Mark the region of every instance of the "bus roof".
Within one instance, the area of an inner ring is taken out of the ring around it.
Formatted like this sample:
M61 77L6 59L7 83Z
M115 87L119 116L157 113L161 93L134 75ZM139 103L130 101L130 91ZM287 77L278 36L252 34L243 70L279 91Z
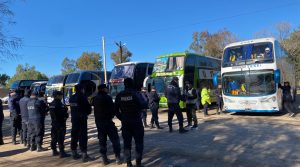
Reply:
M142 63L155 64L151 62L141 62L135 61L137 62L129 62L121 63L114 66L130 65L134 65Z
M193 55L206 57L218 60L221 60L219 58L211 57L212 56L207 56L195 53L187 52L173 52L175 53L171 53L158 56L157 58L161 58L175 56L182 56Z
M67 75L78 73L89 72L104 72L104 71L98 70L81 70L74 72ZM109 73L111 71L105 71L107 72Z
M272 37L268 37L270 38L261 38L248 40L236 42L229 44L223 49L225 49L229 47L238 46L248 44L258 43L265 42L274 42L276 39Z
M46 84L48 82L46 81L40 81L32 83L32 85L37 84L41 84L39 85L43 84Z

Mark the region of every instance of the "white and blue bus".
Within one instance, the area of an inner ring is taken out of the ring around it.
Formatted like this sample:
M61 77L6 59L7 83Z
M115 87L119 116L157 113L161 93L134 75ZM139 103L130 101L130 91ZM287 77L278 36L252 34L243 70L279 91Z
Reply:
M224 105L224 110L228 112L278 112L282 110L282 91L279 87L279 84L288 81L292 88L291 92L294 99L296 94L296 89L295 68L293 64L290 60L286 51L281 46L278 41L273 38L264 38L260 39L257 39L233 43L225 47L222 62L221 73L219 77L221 77L222 90ZM218 75L214 75L214 85L218 84Z

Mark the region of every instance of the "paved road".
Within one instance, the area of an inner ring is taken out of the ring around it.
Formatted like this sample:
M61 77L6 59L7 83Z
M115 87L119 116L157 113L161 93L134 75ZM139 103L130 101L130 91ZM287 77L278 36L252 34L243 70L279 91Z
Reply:
M198 113L199 123L199 128L184 134L180 134L176 131L169 133L167 126L167 113L163 112L159 114L161 125L166 128L162 130L154 130L146 129L145 138L145 153L143 163L147 166L154 166L169 167L178 166L179 167L214 166L300 166L300 114L293 118L289 118L286 114L226 114L219 116L215 114L215 110L211 108L209 117L204 118L202 113ZM9 136L8 117L6 117L4 129L5 135L5 145L0 146L0 166L28 166L32 167L51 166L101 166L101 162L99 158L99 149L96 129L95 126L93 116L89 116L89 141L88 152L95 160L84 164L79 161L72 160L71 158L61 159L57 157L51 157L51 150L40 153L28 151L20 145L15 146L11 144L11 140ZM49 149L50 135L50 121L47 117L46 125L45 147ZM66 142L68 151L70 147L70 123L68 123L68 130ZM109 158L114 159L111 145L109 142ZM300 110L298 101L295 105L295 111ZM120 122L116 120L116 124L119 126ZM8 116L8 111L5 111L5 115ZM178 126L175 122L175 130Z

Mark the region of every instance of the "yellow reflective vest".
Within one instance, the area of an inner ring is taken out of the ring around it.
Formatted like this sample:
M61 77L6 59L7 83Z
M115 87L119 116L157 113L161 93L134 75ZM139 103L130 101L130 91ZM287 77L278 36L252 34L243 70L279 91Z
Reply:
M211 104L211 99L209 94L209 90L207 88L203 88L201 92L201 102L203 106L205 103Z

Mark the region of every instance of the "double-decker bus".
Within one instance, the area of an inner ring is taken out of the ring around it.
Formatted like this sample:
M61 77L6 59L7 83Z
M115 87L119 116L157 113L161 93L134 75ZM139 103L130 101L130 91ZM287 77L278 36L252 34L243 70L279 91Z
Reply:
M104 72L103 71L83 70L84 71L73 72L75 73L68 74L67 78L65 82L64 89L64 101L66 105L69 105L69 99L75 92L75 85L76 85L80 84L84 90L84 94L88 97L89 101L97 94L97 87L101 84L105 83L104 74ZM108 76L110 75L110 72L107 72Z
M221 75L220 75L222 82L224 109L228 112L279 112L282 108L282 91L279 87L279 84L285 81L290 82L293 96L295 97L296 90L295 69L293 64L290 60L286 51L281 46L278 41L273 38L263 38L261 39L257 39L233 43L225 47L222 62ZM217 76L215 76L214 81L217 81Z
M123 63L116 65L112 71L111 76L109 81L110 87L110 94L113 98L114 99L119 92L124 90L124 79L128 78L132 78L134 80L135 88L139 91L143 86L144 79L148 76L152 74L154 63L144 62L125 62L127 63Z
M156 58L156 62L155 63L153 72L151 76L145 79L144 84L146 87L155 86L157 92L161 98L160 103L160 107L167 108L167 99L165 96L165 90L166 86L170 83L173 77L179 77L179 86L183 94L184 91L184 83L188 82L193 84L194 88L196 88L199 93L204 86L209 88L211 93L212 101L215 102L216 100L213 89L212 77L215 72L220 72L220 67L221 63L220 59L215 58L196 54L187 52L177 52L179 53L174 53L162 55ZM184 102L180 102L180 107L185 108Z

